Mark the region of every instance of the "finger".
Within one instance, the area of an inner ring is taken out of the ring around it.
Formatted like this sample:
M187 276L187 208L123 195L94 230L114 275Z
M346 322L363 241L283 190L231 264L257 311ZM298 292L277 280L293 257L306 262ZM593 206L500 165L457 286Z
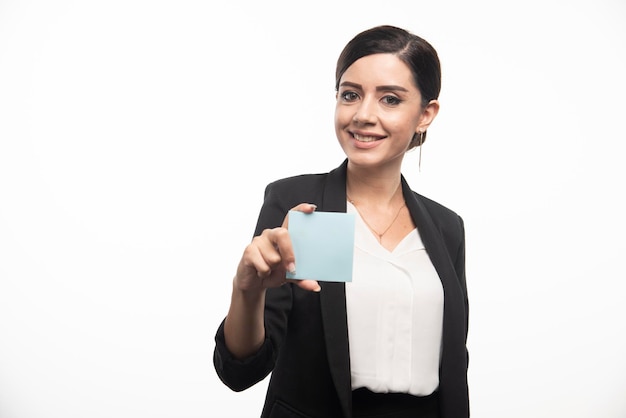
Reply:
M245 249L243 260L244 266L255 271L257 276L260 278L268 277L272 271L272 267L276 262L280 262L280 256L277 250L272 245L268 245L264 240L259 237L255 237L250 245Z
M316 210L317 206L315 204L307 203L302 203L292 208L291 210L299 211L305 213L312 213ZM283 222L283 227L286 228L288 227L288 213Z
M264 231L261 236L266 238L268 243L274 250L274 252L270 252L268 248L262 253L272 257L268 260L268 264L276 266L280 263L285 270L292 273L295 272L295 257L290 236L288 230L285 228L279 227L273 229Z
M319 281L306 279L301 280L292 279L288 280L287 281L297 284L300 288L301 288L308 291L319 292L321 291L321 287L318 282Z

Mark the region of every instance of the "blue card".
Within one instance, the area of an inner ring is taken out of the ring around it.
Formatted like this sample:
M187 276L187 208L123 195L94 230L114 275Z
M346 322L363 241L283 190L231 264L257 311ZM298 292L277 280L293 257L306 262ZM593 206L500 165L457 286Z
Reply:
M288 228L294 251L296 268L295 274L287 273L287 279L308 279L321 281L344 282L352 281L353 258L354 248L354 232L355 218L354 214L329 212L315 212L308 214L297 211L289 211Z

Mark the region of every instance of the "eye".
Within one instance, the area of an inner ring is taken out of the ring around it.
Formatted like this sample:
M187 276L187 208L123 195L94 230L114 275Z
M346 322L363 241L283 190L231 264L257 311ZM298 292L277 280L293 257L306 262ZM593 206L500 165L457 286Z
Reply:
M389 95L382 97L382 100L385 104L390 105L397 105L401 103L403 101L402 100L395 96Z
M356 101L359 97L357 93L353 91L346 91L341 93L341 99L346 102L351 102Z

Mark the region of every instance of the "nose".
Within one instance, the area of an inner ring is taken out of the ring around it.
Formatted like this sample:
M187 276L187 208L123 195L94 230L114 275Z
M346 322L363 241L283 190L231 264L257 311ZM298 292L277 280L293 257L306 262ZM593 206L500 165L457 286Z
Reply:
M373 100L367 99L363 99L355 110L353 117L353 123L364 125L369 124L375 124L376 120L375 104Z

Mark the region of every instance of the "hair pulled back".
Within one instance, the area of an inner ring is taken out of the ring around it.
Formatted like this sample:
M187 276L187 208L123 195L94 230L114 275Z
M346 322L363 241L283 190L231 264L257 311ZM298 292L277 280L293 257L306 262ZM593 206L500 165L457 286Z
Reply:
M422 38L398 27L387 25L381 25L364 31L358 34L346 44L337 61L335 80L335 89L338 90L341 78L345 71L358 59L371 55L381 53L389 53L395 55L408 66L412 74L416 86L420 92L422 98L421 107L426 107L430 101L438 98L441 87L441 69L438 54L431 44ZM414 135L409 148L421 145L425 141L426 133L420 136Z

